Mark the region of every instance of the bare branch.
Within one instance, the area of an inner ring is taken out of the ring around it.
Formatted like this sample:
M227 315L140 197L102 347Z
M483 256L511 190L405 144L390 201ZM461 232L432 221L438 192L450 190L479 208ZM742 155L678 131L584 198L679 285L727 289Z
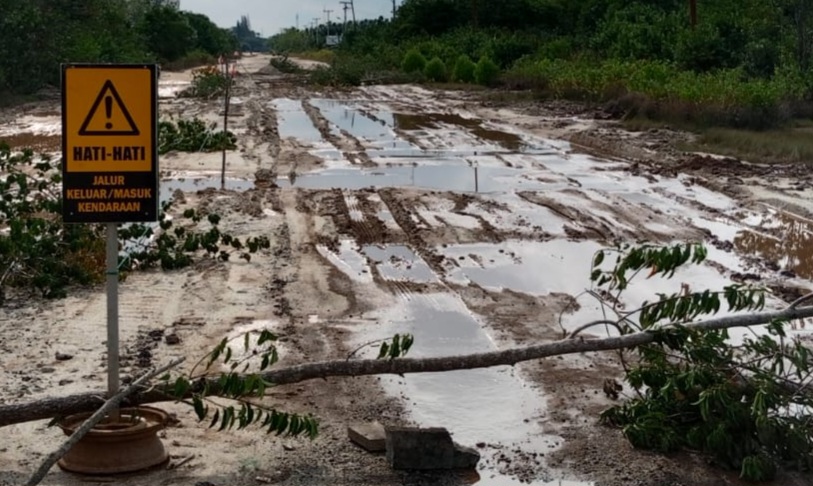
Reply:
M55 451L47 457L25 485L26 486L34 486L38 485L57 461L61 458L95 426L105 418L109 411L117 407L125 397L134 393L150 380L183 362L186 358L179 358L160 368L145 374L137 379L129 386L122 390L105 402L103 406L92 415Z
M314 379L325 379L330 377L362 376L392 374L397 375L416 373L438 372L514 365L521 362L536 360L553 356L630 348L653 342L656 334L648 330L625 335L598 339L567 339L526 347L466 355L429 358L413 358L349 360L345 359L304 364L268 371L261 375L263 379L276 385L292 384ZM58 398L45 399L23 404L0 406L0 427L17 423L45 419L60 415L94 410L98 403L96 397L100 391ZM788 320L813 317L813 306L766 312L735 315L687 324L684 328L708 331L765 324L777 320ZM172 387L168 386L136 395L128 404L132 405L171 401L184 397L172 397ZM207 382L209 395L218 395L218 381L210 378Z

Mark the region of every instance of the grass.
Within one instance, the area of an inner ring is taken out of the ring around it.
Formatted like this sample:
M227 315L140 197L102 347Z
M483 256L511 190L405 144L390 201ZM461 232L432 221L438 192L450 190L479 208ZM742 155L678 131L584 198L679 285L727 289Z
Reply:
M203 51L194 51L177 60L162 64L162 69L169 71L182 71L202 66L217 64L217 58Z
M740 130L725 128L713 128L703 131L696 142L684 148L693 150L708 152L735 157L753 162L779 164L796 163L813 164L813 129L809 126L794 126L789 128L764 131Z
M291 57L308 60L326 63L331 65L337 56L336 52L326 49L320 49L322 50L300 52L291 54Z

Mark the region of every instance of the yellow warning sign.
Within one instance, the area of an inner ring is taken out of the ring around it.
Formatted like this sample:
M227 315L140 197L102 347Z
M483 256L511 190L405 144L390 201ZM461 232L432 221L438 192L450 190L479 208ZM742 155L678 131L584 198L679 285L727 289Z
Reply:
M153 222L158 220L159 201L157 141L157 66L153 64L141 65L108 65L64 64L62 68L62 126L63 134L62 197L63 221L67 223L112 223Z
M63 72L63 107L64 159L66 172L152 172L155 164L156 100L155 74L152 66L88 66L76 65L67 67Z
M80 136L89 136L94 135L103 136L126 135L139 135L140 132L111 80L107 80L98 95L79 132Z

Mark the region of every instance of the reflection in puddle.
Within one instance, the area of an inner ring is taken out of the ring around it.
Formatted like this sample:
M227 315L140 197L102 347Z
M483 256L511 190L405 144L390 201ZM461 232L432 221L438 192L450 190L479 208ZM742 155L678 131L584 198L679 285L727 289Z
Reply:
M564 239L555 239L550 241L538 242L510 240L500 244L462 244L436 248L440 254L455 262L455 266L448 271L447 281L460 285L475 283L485 289L497 292L507 289L532 295L545 295L553 293L564 293L577 297L593 286L590 280L591 262L596 251L604 247L596 241L571 241ZM709 264L685 266L677 270L673 278L632 279L620 300L623 308L633 309L645 301L652 301L660 294L671 294L679 292L683 283L687 284L692 291L707 288L717 290L731 284L730 280ZM588 322L605 318L605 309L594 299L588 296L580 296L578 309L561 316L564 329L571 330ZM733 344L742 342L743 337L754 332L760 332L761 326L729 329L729 335ZM616 329L596 327L595 333L617 335ZM723 317L734 313L723 307L716 316ZM767 309L778 302L768 297ZM611 269L611 261L605 261L605 270Z
M438 282L438 278L424 260L415 254L410 248L401 245L383 246L370 246L363 247L364 254L375 264L381 276L386 280L409 281L415 282L430 283Z
M221 182L219 177L195 177L193 178L180 178L164 179L160 183L159 199L162 203L169 200L175 191L180 190L184 192L194 192L209 189L221 189ZM243 179L233 179L227 178L225 182L225 189L235 191L246 191L255 188L255 182Z
M318 109L331 124L343 130L359 140L368 142L371 146L367 151L371 157L411 157L424 155L424 150L414 146L407 141L399 138L386 123L381 123L366 115L357 109L335 100L319 99L311 99L311 104Z
M541 181L532 180L527 172L507 168L489 167L472 167L463 161L458 165L433 165L382 167L374 169L332 169L298 175L294 184L285 178L278 179L277 184L281 187L299 187L313 189L325 189L338 188L352 190L367 188L406 187L435 190L485 193L518 190L537 190L550 189L552 186Z
M341 129L360 139L371 140L381 140L392 141L396 140L395 136L389 128L384 124L378 122L363 114L359 111L335 100L317 99L313 99L309 102L319 110L327 120Z
M312 121L303 108L300 100L284 99L276 99L273 103L277 113L279 135L281 139L292 138L306 142L314 143L323 141L322 135L314 125Z
M808 279L813 278L813 226L809 221L781 212L776 212L771 214L762 214L754 226L763 231L770 229L771 235L764 234L749 230L745 230L738 233L733 242L737 251L745 255L754 255L778 264L784 270L792 271L800 277Z
M351 279L357 282L364 283L372 283L373 280L368 263L364 256L357 251L357 246L354 240L341 240L337 251L333 251L322 245L317 246L318 252L337 268L344 273Z
M440 128L444 125L452 125L464 128L480 139L496 143L509 151L516 152L523 150L527 146L519 135L494 129L490 129L483 126L483 120L465 118L457 114L443 113L429 113L415 114L393 113L393 119L395 127L406 131L414 131Z
M438 426L447 428L456 442L469 447L482 442L520 446L524 452L548 453L562 444L562 438L544 434L537 424L537 420L544 412L544 403L537 391L527 386L515 373L514 368L503 367L435 373L410 374L404 378L382 377L381 381L388 392L409 397L408 409L412 419L420 426ZM444 293L410 295L409 300L401 300L393 307L378 311L372 316L378 323L359 332L356 339L364 342L390 336L397 332L414 334L416 344L410 352L410 357L446 356L488 351L493 351L496 347L477 319L457 296ZM488 476L500 474L492 470L481 471L482 480L475 484L513 484L508 477L501 477L499 482ZM487 447L480 452L486 456L499 452Z

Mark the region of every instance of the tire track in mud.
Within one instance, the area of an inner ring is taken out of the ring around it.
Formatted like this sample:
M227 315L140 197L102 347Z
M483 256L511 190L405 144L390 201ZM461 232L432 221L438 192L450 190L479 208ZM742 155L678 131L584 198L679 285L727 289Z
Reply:
M407 241L417 255L421 257L430 268L441 278L445 275L443 267L444 257L436 253L424 240L421 236L422 231L418 227L412 218L412 214L397 197L397 190L393 189L382 189L378 191L379 196L390 212L396 222L401 228L405 235Z
M152 358L153 350L162 340L164 329L181 316L182 296L188 299L190 293L187 289L190 285L188 274L179 274L171 278L153 277L150 282L139 283L137 293L138 298L127 298L128 292L124 292L120 300L119 308L120 322L129 327L129 323L139 323L137 327L137 335L126 340L120 351L120 362L122 367L129 367L146 368L152 366Z
M270 106L266 106L260 114L261 140L269 144L268 149L268 154L273 158L272 167L276 166L276 160L281 149L277 114L275 109Z
M613 231L607 224L592 217L584 213L565 206L558 202L535 193L525 192L517 192L518 197L528 202L545 208L565 219L581 227L581 229L568 225L565 226L565 231L568 236L581 239L591 239L587 232L591 232L595 234L599 241L608 241L608 235L613 235Z
M303 109L322 136L326 140L339 150L345 158L353 165L360 165L366 167L375 167L377 166L367 154L366 149L360 141L347 131L337 127L341 137L335 135L331 129L331 124L313 104L305 99L302 102Z
M291 304L286 294L286 287L290 282L282 273L286 273L287 267L292 264L292 254L290 229L287 222L283 220L283 223L273 232L271 252L273 257L271 268L272 271L268 282L266 285L266 289L272 301L273 314L278 317L287 318L290 326L291 308ZM283 209L283 218L287 214Z

